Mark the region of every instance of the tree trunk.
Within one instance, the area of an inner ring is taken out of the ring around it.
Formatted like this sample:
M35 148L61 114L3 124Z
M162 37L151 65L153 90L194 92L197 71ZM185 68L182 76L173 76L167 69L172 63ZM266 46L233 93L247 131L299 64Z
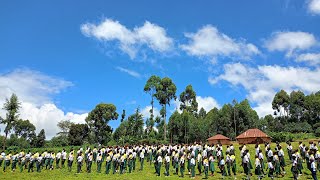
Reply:
M7 131L5 134L5 138L3 140L3 151L5 151L6 145L6 141L8 133Z
M164 115L164 141L166 141L166 104L164 107L164 112L165 110Z

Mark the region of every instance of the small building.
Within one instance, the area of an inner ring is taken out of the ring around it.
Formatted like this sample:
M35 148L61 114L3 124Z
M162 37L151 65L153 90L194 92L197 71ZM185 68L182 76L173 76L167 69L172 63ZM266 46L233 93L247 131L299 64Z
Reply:
M207 140L210 145L215 144L219 144L226 145L230 144L230 139L227 137L220 134L218 134L216 135L211 137L207 139Z
M266 134L260 130L258 129L248 129L248 130L236 137L236 138L240 145L241 144L261 144L267 142L271 143L271 137L270 137Z

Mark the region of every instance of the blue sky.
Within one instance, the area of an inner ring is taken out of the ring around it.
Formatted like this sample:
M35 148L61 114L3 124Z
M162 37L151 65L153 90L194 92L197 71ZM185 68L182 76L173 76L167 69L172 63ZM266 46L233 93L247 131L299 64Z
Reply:
M30 1L10 1L0 3L0 86L0 104L13 93L17 93L22 102L21 117L33 121L39 130L45 128L48 137L52 137L58 131L55 125L60 119L70 119L74 122L83 122L86 115L97 104L101 102L116 104L119 115L124 108L130 115L138 106L146 114L151 98L143 92L143 87L149 76L154 74L162 77L169 76L177 86L177 96L181 93L188 84L192 84L197 93L200 106L208 110L214 107L219 107L235 99L239 101L247 98L261 117L272 112L271 101L275 92L281 89L290 90L301 90L307 94L320 90L320 49L319 45L320 29L320 0L292 1L288 0L250 1L182 1L175 1ZM113 121L109 124L115 128L119 125L119 121ZM172 102L171 111L178 106L178 102ZM1 116L5 113L0 111Z

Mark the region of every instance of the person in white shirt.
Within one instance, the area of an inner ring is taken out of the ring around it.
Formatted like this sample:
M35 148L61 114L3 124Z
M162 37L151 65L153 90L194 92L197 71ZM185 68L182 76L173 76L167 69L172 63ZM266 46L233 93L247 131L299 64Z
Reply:
M191 155L190 165L191 167L191 178L194 179L195 177L195 168L196 162L194 156L195 155Z
M74 158L73 151L72 149L70 153L69 152L68 163L68 167L69 173L71 171Z
M273 176L274 171L274 167L271 160L269 158L268 163L268 168L269 170L268 177L270 177L271 179L275 178Z
M162 158L160 154L161 153L158 153L157 162L157 176L160 176L161 173L160 173L162 162Z
M144 170L143 169L144 159L145 155L144 157L145 151L144 147L140 152L140 171Z
M170 162L170 156L168 156L168 152L165 156L165 168L166 172L165 170L165 176L169 176L169 172Z
M80 173L81 171L82 164L83 158L81 151L78 155L77 160L77 173Z
M309 160L311 161L311 166L310 170L312 174L313 179L316 180L317 180L317 167L315 162L314 159Z
M67 158L67 154L64 148L61 154L62 158L61 164L64 169L65 166L64 165Z
M56 155L56 168L60 168L59 165L61 157L61 152L59 151Z

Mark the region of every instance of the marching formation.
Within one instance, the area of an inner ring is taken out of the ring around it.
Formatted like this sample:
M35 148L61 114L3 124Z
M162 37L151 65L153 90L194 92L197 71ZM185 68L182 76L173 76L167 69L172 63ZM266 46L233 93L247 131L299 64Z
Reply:
M2 152L0 158L0 166L3 166L3 171L11 170L13 173L18 167L21 173L25 170L28 172L40 172L44 169L51 170L67 167L70 173L74 164L77 166L77 173L85 172L92 173L92 164L96 163L96 173L114 174L117 173L121 174L126 173L131 173L136 170L143 171L145 162L154 166L154 170L157 176L161 176L161 172L166 176L170 176L172 171L175 176L184 177L186 171L191 178L195 178L196 173L200 176L204 175L207 179L209 175L213 177L217 171L224 176L236 176L237 172L236 151L232 144L227 146L225 150L222 145L218 144L214 145L195 144L189 145L150 145L105 147L93 148L88 147L86 150L80 149L76 151L72 148L68 153L65 149L57 152L48 151L40 152L26 152L22 151L18 153ZM242 161L237 163L242 167L247 179L253 176L253 169L256 176L260 179L267 176L273 179L275 177L283 177L286 173L284 166L286 166L284 149L278 142L276 148L272 149L268 143L265 143L264 151L258 143L255 147L255 161L251 163L251 155L245 144L239 147L239 155ZM303 168L309 169L312 175L313 179L317 179L317 171L320 171L320 154L316 143L310 142L308 147L300 141L299 149L293 149L291 143L287 142L287 153L288 157L291 161L291 172L294 179L298 179L301 174Z

